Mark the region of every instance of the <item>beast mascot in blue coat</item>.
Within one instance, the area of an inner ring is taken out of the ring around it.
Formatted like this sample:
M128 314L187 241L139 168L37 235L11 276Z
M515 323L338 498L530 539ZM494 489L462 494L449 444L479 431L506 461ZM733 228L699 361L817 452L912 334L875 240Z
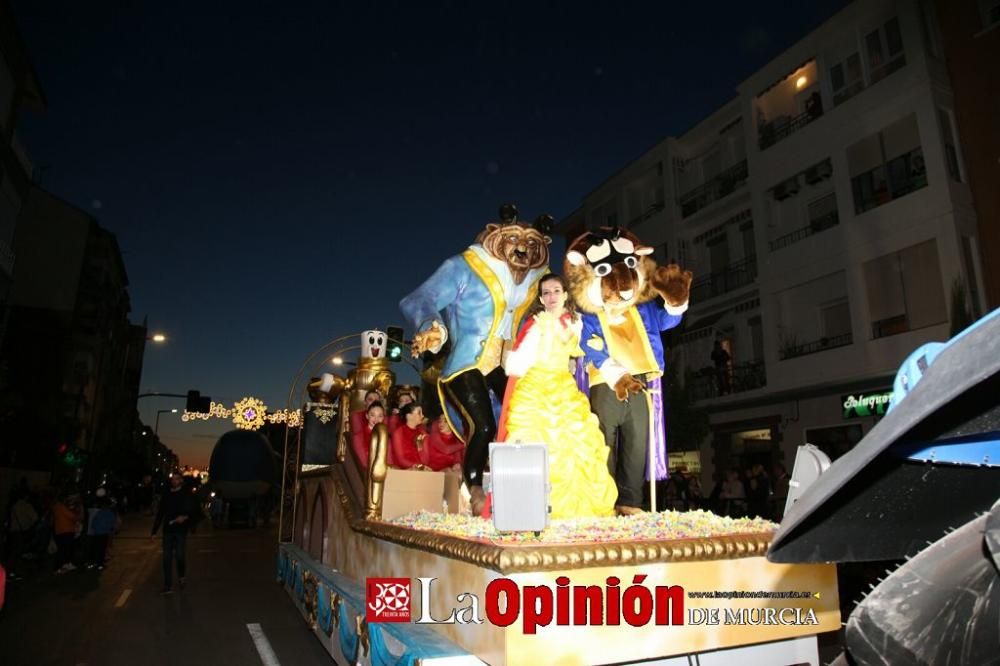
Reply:
M618 488L617 514L626 515L640 512L643 501L643 470L647 468L647 445L653 448L652 463L646 471L649 478L665 478L667 472L663 420L661 377L665 368L660 332L678 326L687 307L692 275L673 264L658 267L650 257L654 248L642 244L635 235L617 228L602 228L582 235L568 245L564 270L571 294L582 314L583 327L581 343L588 369L592 411L597 415L610 450L609 471L615 477Z
M509 205L501 208L501 222L489 224L463 253L449 258L419 287L400 302L401 311L416 331L412 346L414 358L425 352L438 353L447 340L451 340L451 351L445 360L438 383L438 389L443 406L449 399L458 407L467 423L464 429L445 408L445 414L457 434L468 433L463 472L470 494L473 515L480 515L485 501L482 478L488 457L489 442L495 440L497 427L490 390L498 401L503 399L507 378L501 365L504 354L515 338L522 319L533 299L539 279L548 269L551 217L542 215L532 226L517 221L516 209Z

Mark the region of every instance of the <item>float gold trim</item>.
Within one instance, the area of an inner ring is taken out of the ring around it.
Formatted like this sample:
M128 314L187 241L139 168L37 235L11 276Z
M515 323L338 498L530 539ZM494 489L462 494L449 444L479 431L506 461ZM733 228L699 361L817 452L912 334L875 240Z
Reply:
M367 621L361 614L355 616L355 623L356 633L359 643L359 647L363 652L363 656L367 657L370 652L370 644L369 627ZM362 656L358 653L358 657Z
M398 526L363 517L361 510L346 491L348 479L341 465L333 468L334 485L339 501L350 526L355 532L408 547L459 560L504 574L562 570L568 568L597 567L615 565L638 565L665 562L685 562L760 557L766 553L773 535L769 532L686 539L603 543L587 543L541 546L504 546Z
M330 602L332 618L332 622L331 626L339 629L340 625L340 607L342 602L342 598L339 593L331 590ZM330 634L332 634L331 630Z
M387 462L389 442L388 437L388 430L384 424L377 424L372 432L370 444L370 456L365 514L366 520L380 520L382 516L382 504L384 485L387 474L388 466Z

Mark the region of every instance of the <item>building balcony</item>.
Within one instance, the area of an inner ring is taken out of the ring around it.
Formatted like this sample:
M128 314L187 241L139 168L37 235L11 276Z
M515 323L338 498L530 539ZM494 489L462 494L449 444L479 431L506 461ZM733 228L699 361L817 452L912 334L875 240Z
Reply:
M722 295L744 286L753 284L757 277L757 263L755 255L750 255L745 258L729 265L723 270L715 272L697 280L692 283L690 296L692 301L699 303L711 298Z
M767 383L764 362L757 361L743 364L735 364L728 368L720 369L711 366L704 368L689 378L688 383L686 387L692 400L696 401L714 398L726 395L740 393L765 387Z
M921 146L912 150L868 171L855 176L852 180L852 188L857 215L928 186L928 180Z
M885 78L891 74L903 68L906 64L905 54L901 51L897 56L881 65L870 70L870 79L873 84Z
M785 360L828 350L840 347L851 345L853 341L853 337L851 333L847 333L836 336L824 337L817 340L803 343L799 343L795 340L785 341L779 350L779 359Z
M759 128L759 149L762 151L797 132L823 115L822 102L818 95L813 97L804 112L794 117L781 116Z
M677 201L681 208L682 217L685 218L706 207L717 200L721 200L745 185L748 177L748 170L747 161L743 160L729 168L697 187L680 196Z
M839 225L839 215L836 210L825 215L820 216L813 220L806 226L779 237L769 242L769 250L773 252L796 243L812 235L816 234L833 227Z

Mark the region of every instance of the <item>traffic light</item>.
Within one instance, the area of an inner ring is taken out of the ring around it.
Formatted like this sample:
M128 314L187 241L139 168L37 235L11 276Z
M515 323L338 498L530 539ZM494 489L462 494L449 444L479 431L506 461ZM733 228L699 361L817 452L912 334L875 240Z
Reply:
M187 394L186 411L190 413L209 413L211 408L211 398L208 396L201 396L199 391L195 390L189 390Z
M403 328L391 326L387 328L387 356L390 361L401 361L403 358L403 334L404 336Z
M62 441L57 447L57 457L59 462L67 466L77 468L82 466L86 461L87 453L75 446Z

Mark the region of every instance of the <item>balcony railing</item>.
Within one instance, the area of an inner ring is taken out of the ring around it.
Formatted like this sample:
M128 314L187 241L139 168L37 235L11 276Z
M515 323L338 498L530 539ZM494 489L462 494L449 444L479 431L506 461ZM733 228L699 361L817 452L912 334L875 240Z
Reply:
M897 71L903 68L906 64L905 54L901 52L895 58L871 70L870 75L872 84L877 82Z
M678 202L681 208L682 217L686 218L716 201L724 198L744 185L748 177L748 170L747 161L743 160L729 168L697 187L685 193L679 197Z
M785 360L849 345L854 341L851 333L846 333L836 336L824 337L814 341L798 344L794 342L790 343L785 343L779 350L779 359Z
M709 366L690 377L687 389L692 400L700 400L738 393L765 387L767 382L764 362L752 362L733 365L729 368L717 368Z
M779 237L769 242L769 248L772 252L796 243L812 235L816 234L833 227L839 223L839 215L837 211L832 211L813 220L806 226Z
M906 314L894 316L872 322L872 338L876 339L906 332L910 330L908 318Z
M860 214L925 187L928 183L925 165L921 146L868 171L855 176L852 180L852 189L854 197L856 214Z
M691 287L691 298L693 302L698 302L724 294L739 288L753 283L757 276L757 264L755 255L750 255L738 262L729 265L724 270L712 273L694 282Z
M759 147L762 151L793 134L823 115L822 103L817 97L815 102L804 112L792 118L785 117L777 118L773 121L761 127L759 131Z

